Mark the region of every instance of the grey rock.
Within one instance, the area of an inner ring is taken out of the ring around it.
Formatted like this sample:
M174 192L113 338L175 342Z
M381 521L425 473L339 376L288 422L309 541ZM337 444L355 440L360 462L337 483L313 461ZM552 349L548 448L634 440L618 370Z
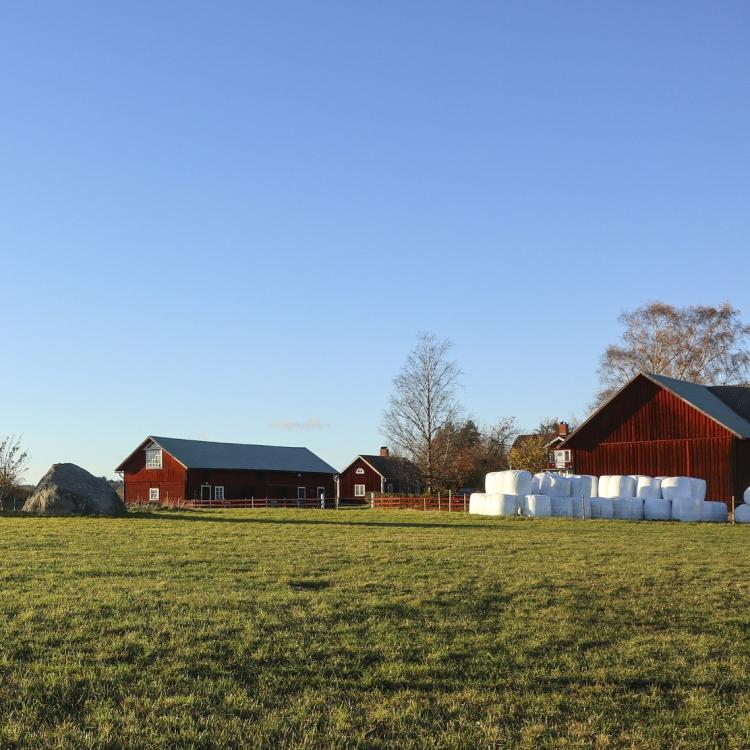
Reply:
M54 464L37 485L34 492L23 505L23 512L51 515L87 514L106 515L124 515L127 511L124 502L106 480L96 477L77 465L69 463Z

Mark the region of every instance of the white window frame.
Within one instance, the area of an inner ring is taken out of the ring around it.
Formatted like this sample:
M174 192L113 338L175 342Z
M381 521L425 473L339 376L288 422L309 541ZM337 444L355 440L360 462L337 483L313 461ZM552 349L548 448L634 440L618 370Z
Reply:
M321 495L324 500L326 495L325 491L325 487L319 486L318 488L317 486L316 497L317 499L321 499Z
M214 500L221 501L225 500L225 494L224 490L225 490L224 486L214 486L213 490L214 494Z
M363 484L354 484L354 497L365 497L366 493L366 486Z
M149 490L149 502L159 502L160 496L160 491L158 487L156 488L151 487Z
M365 472L364 468L360 468L362 467L358 468L357 468L355 472L356 475L364 475L365 473Z
M162 449L157 447L150 447L145 450L146 456L146 462L145 469L162 469L163 467Z
M302 486L298 486L297 489L297 500L306 500L306 487Z

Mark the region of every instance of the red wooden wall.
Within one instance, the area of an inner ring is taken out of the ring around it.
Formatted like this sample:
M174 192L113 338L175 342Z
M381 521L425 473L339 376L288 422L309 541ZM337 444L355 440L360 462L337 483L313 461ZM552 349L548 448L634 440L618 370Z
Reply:
M139 449L128 461L124 469L124 498L126 503L137 503L149 501L149 488L159 487L160 493L160 502L184 498L187 470L170 455L166 451L162 451L162 469L145 469L145 453L144 449Z
M265 471L261 472L240 470L211 470L189 469L184 499L201 499L201 485L211 485L213 498L213 486L223 486L226 499L262 498L281 499L297 499L297 487L306 487L306 498L317 498L317 487L324 487L326 498L335 498L333 475L329 474Z
M736 489L733 479L733 456L735 440L733 434L683 401L646 378L642 377L636 380L577 433L572 436L567 447L574 449L575 472L586 474L643 474L653 476L689 475L707 479L707 499L729 501Z
M370 492L381 493L381 475L372 468L367 462L359 458L340 475L339 484L340 498L350 499L355 498L354 489L354 484L365 484L365 491L368 496ZM357 469L363 469L365 473L359 475L356 473Z

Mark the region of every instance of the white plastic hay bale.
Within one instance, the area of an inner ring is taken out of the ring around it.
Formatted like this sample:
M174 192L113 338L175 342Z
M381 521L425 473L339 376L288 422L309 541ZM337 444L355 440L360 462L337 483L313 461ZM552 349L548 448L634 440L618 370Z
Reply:
M750 506L750 487L748 487L744 492L743 496L744 502Z
M638 480L636 488L636 496L645 500L662 499L661 490L661 480L645 476L641 476Z
M740 505L735 508L734 519L736 523L750 523L750 503L746 502L746 503ZM745 493L745 497L749 496L747 490Z
M533 477L530 472L523 470L508 470L503 473L503 493L524 496L532 493L533 485Z
M526 495L523 501L523 515L531 517L549 517L552 515L551 500L550 496L536 494Z
M570 487L571 483L569 478L553 472L545 472L541 481L540 494L547 495L553 497L570 497Z
M541 486L541 481L544 474L542 473L538 473L533 476L532 482L532 492L529 494L535 495L540 494Z
M691 497L697 500L704 501L706 494L706 480L700 478L688 477L691 485Z
M676 497L672 499L672 519L683 522L697 522L702 520L703 510L703 502L689 496L685 497Z
M610 519L614 517L614 508L612 499L599 497L591 498L591 517L593 518Z
M598 496L601 498L605 498L609 497L608 492L608 488L610 476L608 475L600 475L598 482Z
M469 514L484 514L486 503L486 493L471 493L469 501Z
M661 498L647 498L643 500L644 510L644 518L647 520L658 520L667 521L672 519L672 501Z
M592 497L579 496L575 497L571 496L572 516L576 518L581 518L590 519L592 515L591 503Z
M662 494L663 498L673 500L677 498L683 499L692 497L692 484L689 477L667 477L662 480L661 485Z
M571 483L571 496L582 496L590 499L590 498L598 496L598 477L589 475L575 475L570 477Z
M559 496L550 496L551 508L551 515L554 517L560 517L569 518L573 516L573 503L572 498Z
M643 499L627 497L619 497L613 499L614 515L614 519L625 520L643 520Z
M608 496L615 498L634 498L636 495L636 481L632 476L622 475L613 475L609 477L608 488Z
M724 502L718 501L702 501L702 521L706 522L725 523L728 519L728 511L727 506Z
M500 471L498 472L491 472L485 475L485 494L496 494L504 492L504 472Z
M488 493L486 497L486 515L507 517L518 515L519 509L519 500L518 496L504 493Z

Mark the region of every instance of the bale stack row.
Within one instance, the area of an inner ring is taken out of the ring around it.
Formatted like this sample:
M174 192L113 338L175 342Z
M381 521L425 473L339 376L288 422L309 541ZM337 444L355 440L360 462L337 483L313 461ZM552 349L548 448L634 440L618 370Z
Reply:
M486 474L485 492L471 494L469 512L483 515L508 516L591 518L634 520L661 520L726 522L728 516L726 503L718 501L706 501L706 480L692 477L651 477L639 475L612 475L598 477L585 475L565 476L551 471L533 475L526 471L510 470ZM746 517L750 523L750 509Z

